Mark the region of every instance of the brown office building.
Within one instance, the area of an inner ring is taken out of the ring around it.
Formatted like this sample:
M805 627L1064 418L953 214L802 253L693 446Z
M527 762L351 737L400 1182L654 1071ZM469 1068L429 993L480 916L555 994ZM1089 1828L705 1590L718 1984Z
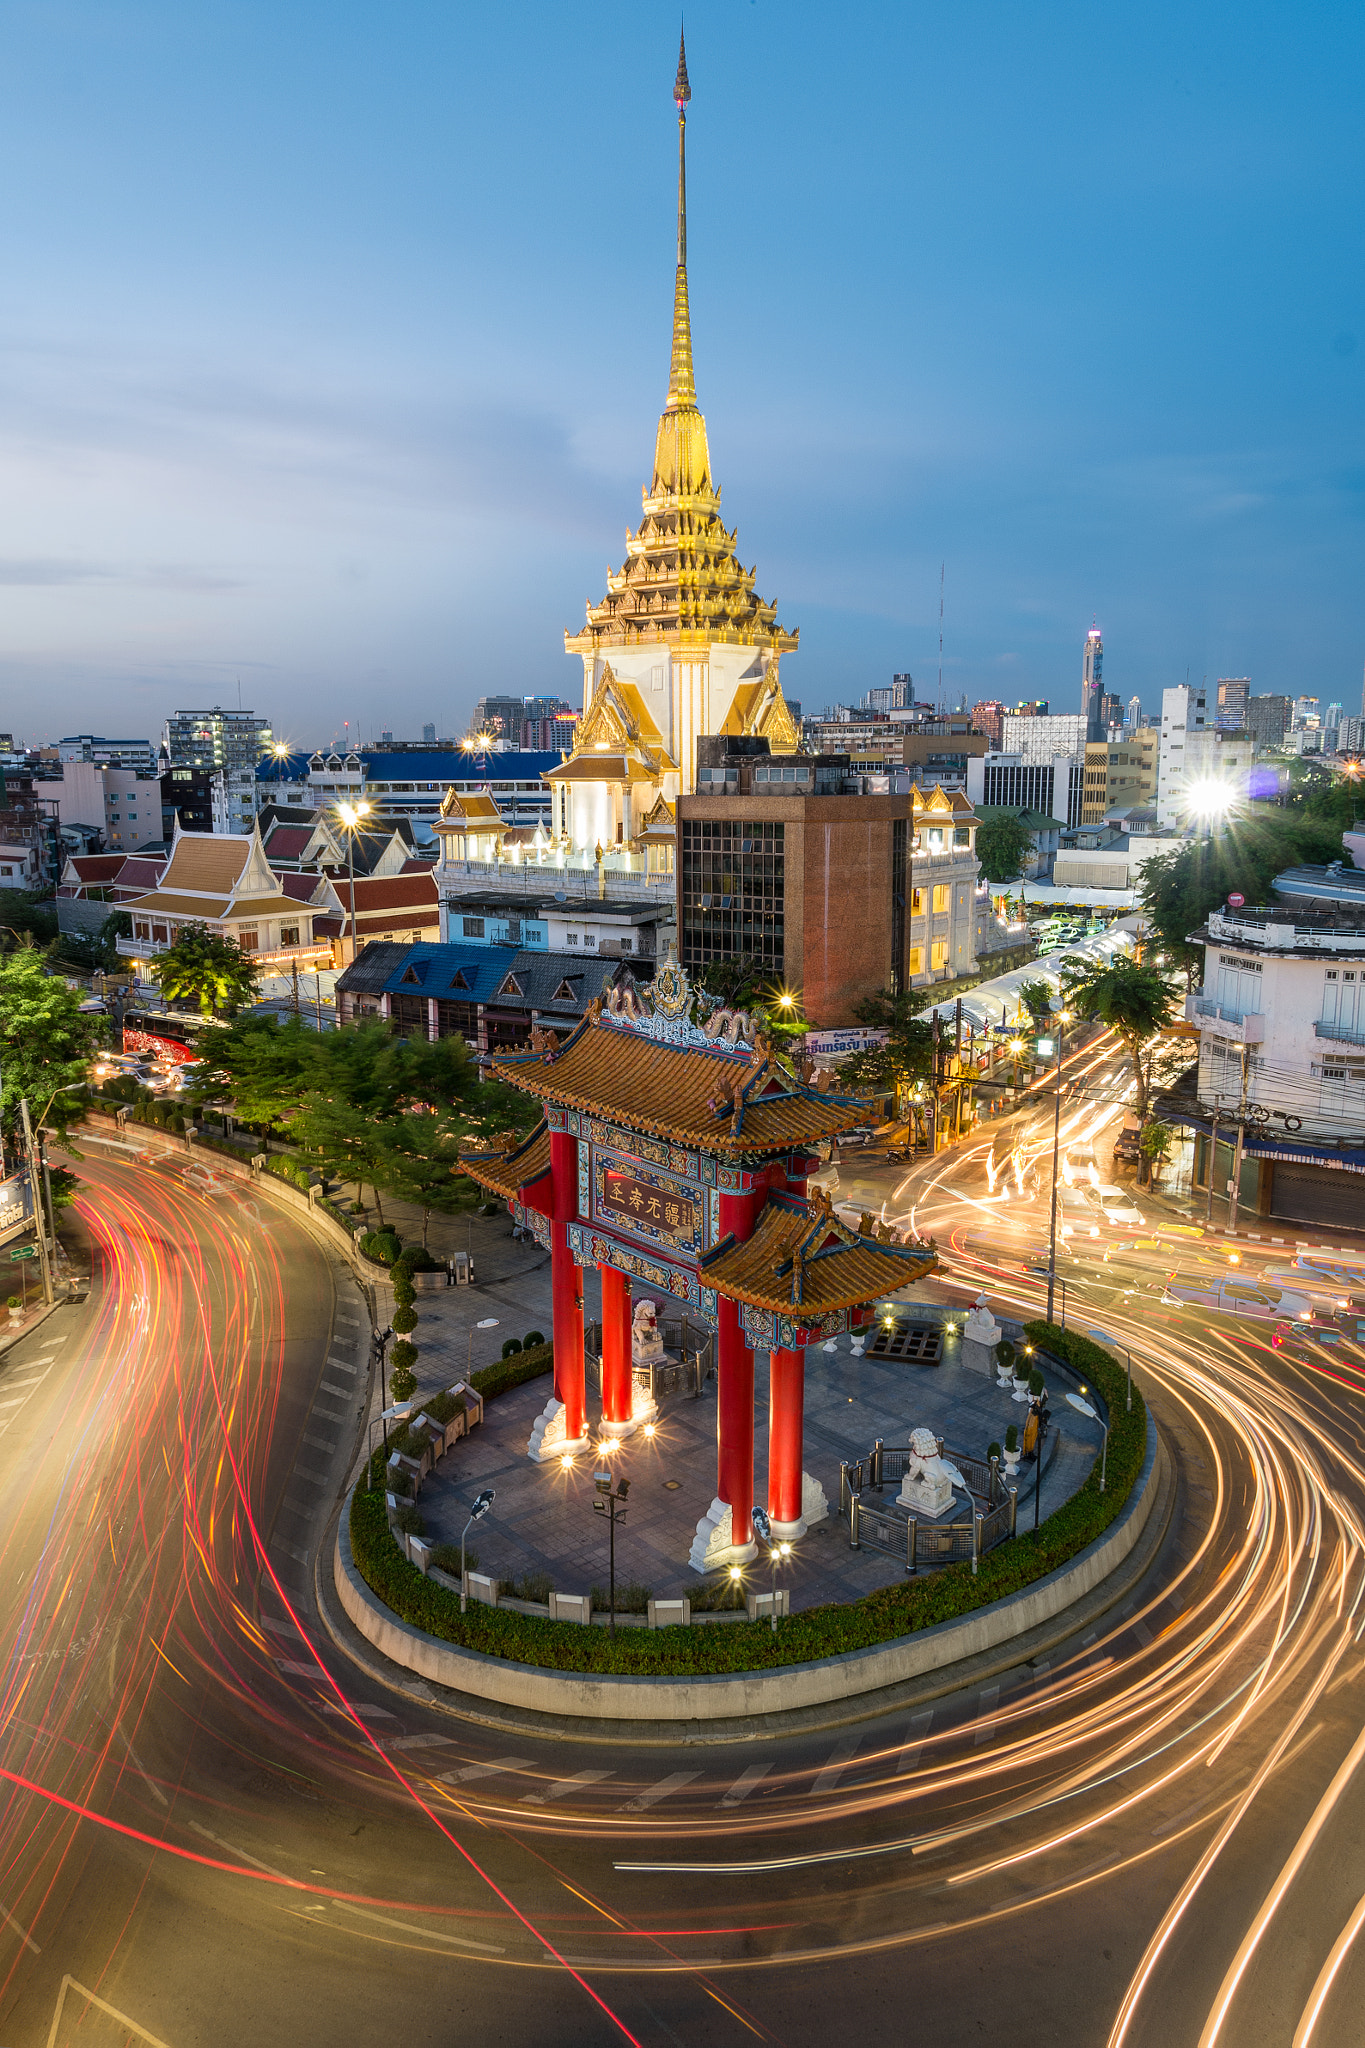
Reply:
M975 971L976 819L965 795L937 790L896 795L867 793L845 758L736 753L722 741L700 741L697 792L678 801L678 920L682 963L699 974L711 960L751 955L771 980L800 993L806 1020L817 1030L853 1024L858 1003L882 989L924 987Z

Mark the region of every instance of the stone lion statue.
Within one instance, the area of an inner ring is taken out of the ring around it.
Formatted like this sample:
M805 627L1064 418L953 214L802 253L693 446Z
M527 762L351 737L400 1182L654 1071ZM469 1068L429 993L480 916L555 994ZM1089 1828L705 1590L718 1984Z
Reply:
M933 1432L926 1428L917 1428L911 1432L909 1447L916 1459L925 1462L937 1459L939 1454L937 1439Z

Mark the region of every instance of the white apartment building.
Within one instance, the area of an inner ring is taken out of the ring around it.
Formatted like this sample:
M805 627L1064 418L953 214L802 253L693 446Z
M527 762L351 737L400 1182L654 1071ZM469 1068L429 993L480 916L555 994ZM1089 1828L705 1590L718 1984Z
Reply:
M160 777L156 775L139 775L126 768L110 767L102 770L104 816L102 821L106 846L112 851L130 852L164 839Z
M1365 916L1351 906L1311 908L1299 899L1268 907L1214 913L1198 935L1205 948L1204 985L1187 999L1186 1016L1199 1030L1198 1098L1196 1180L1207 1184L1207 1154L1215 1112L1222 1122L1213 1187L1221 1196L1228 1171L1222 1152L1243 1127L1242 1203L1264 1215L1357 1228L1365 1223Z

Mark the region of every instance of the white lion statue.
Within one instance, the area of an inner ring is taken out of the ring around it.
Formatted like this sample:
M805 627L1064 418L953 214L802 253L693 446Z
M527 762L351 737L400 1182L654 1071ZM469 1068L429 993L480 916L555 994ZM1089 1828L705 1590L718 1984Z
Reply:
M638 1363L661 1359L663 1355L663 1341L658 1329L657 1317L658 1303L646 1298L635 1303L632 1327L632 1361Z

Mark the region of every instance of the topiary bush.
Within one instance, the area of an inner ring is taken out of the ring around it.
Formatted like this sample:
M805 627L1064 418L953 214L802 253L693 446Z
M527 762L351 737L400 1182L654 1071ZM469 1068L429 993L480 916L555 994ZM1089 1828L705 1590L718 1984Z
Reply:
M300 1160L288 1154L271 1154L267 1158L264 1170L304 1193L308 1192L313 1180L313 1176L307 1166Z
M522 1340L515 1338L506 1339L501 1348L501 1356L506 1359L520 1353L523 1349Z
M1018 1449L1019 1437L1018 1426L1012 1423L1006 1428L1004 1449L1012 1454Z
M437 1271L440 1262L424 1247L414 1244L403 1250L395 1269L406 1269L409 1273L421 1271Z
M522 1341L524 1349L529 1350L541 1345L546 1341L543 1335L539 1330L528 1333Z
M401 1242L394 1231L384 1230L365 1234L359 1242L362 1255L377 1263L391 1268L396 1264L402 1253Z
M999 1461L1002 1455L1002 1448L999 1442L992 1442L988 1447L987 1455L988 1461Z
M418 1319L414 1309L409 1306L399 1306L395 1311L392 1321L392 1328L398 1335L404 1335L412 1331L417 1325Z
M1029 1375L1028 1388L1030 1395L1036 1398L1043 1393L1045 1384L1044 1376L1040 1369L1035 1368Z

